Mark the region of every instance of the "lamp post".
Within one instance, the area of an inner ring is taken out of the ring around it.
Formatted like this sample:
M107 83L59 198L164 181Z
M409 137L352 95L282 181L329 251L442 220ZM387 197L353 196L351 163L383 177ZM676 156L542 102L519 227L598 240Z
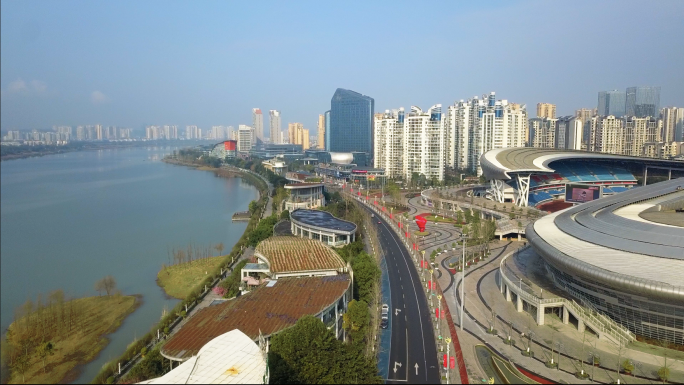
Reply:
M446 381L447 385L449 384L449 374L450 370L449 369L450 361L450 357L449 352L450 354L450 347L451 339L452 338L448 337L444 339L447 345L447 360L446 377Z
M465 234L461 233L461 240L463 244L462 265L461 290L460 323L460 327L462 331L464 329L463 322L464 303L465 301L464 294L465 280L464 282L465 276L465 257L466 241L469 237Z
M434 285L433 278L433 274L434 270L432 269L429 270L430 274L430 283L429 288L430 304L431 308L434 307L433 302L433 298L432 300L433 294L432 296L433 292L432 286Z
M423 282L425 281L424 277L425 265L425 260L424 256L425 254L425 250L423 250L421 251L422 255L421 274Z

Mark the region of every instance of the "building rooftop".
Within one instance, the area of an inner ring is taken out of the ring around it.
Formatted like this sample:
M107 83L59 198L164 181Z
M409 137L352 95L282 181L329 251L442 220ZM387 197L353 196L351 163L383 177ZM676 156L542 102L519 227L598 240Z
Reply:
M268 261L269 267L271 272L276 273L319 270L336 270L341 271L346 268L346 263L334 250L315 240L303 238L286 236L274 236L263 241L258 244L255 251L258 256L262 256ZM295 212L302 211L297 209Z
M646 296L680 300L684 295L684 285L681 277L684 270L684 228L649 220L639 215L644 212L664 207L668 209L684 206L684 177L643 187L578 205L541 218L527 228L526 233L531 245L546 259L563 266L574 273L588 277L597 281L610 280L623 289ZM671 211L663 214L674 216L683 214Z
M354 223L336 218L331 214L325 211L317 210L299 209L290 213L291 218L299 222L301 222L307 225L319 227L334 230L339 230L349 232L355 231L357 227Z
M161 377L144 382L146 384L262 384L266 370L266 364L265 355L254 341L237 328L212 339L201 348L197 354Z
M257 339L261 330L262 335L267 336L292 326L304 315L316 315L340 299L348 289L351 282L348 274L334 276L316 277L284 278L278 280L270 287L263 285L246 294L220 304L202 309L189 319L185 325L162 346L161 352L166 358L183 359L196 355L205 344L220 335L234 329L238 329L250 339Z

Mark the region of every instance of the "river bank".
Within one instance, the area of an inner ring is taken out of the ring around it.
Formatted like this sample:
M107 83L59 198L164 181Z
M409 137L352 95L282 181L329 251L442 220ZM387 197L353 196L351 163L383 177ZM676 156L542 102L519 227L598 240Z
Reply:
M70 382L78 378L84 365L96 358L109 342L109 335L117 330L122 324L125 318L136 310L142 303L142 297L138 295L123 296L119 294L103 296L87 297L64 302L57 300L48 304L36 304L36 308L10 325L8 329L6 350L12 371L8 383L61 383Z
M216 177L231 176L227 178L218 178L230 180L235 176L240 176L242 180L257 188L260 197L251 204L254 213L238 241L234 244L229 254L223 257L221 261L210 271L206 271L202 278L192 289L186 297L177 303L175 307L166 313L160 321L151 327L152 331L133 342L119 358L109 361L92 380L93 383L104 383L108 381L127 381L127 374L132 373L136 365L147 360L154 360L155 355L149 355L143 359L140 353L144 348L151 352L163 342L166 334L173 333L175 328L181 323L183 316L191 311L201 302L204 297L222 278L223 273L234 266L243 250L247 248L249 235L256 227L259 219L268 201L268 184L260 178L247 172L243 172L237 170L219 169L208 167L202 168L203 164L179 161L166 156L160 160L166 163L200 169L207 171L213 171ZM161 375L166 367L158 366L156 362L149 362L147 366L157 368L160 372L146 373L151 377ZM122 373L118 374L118 363L122 363Z
M26 145L13 146L5 145L0 146L0 161L13 160L62 154L83 151L92 151L116 149L121 149L152 146L177 146L178 143L167 141L139 141L96 142L72 142L65 145L36 145L32 146ZM193 141L186 144L189 146L201 145L202 144L206 145L214 142Z

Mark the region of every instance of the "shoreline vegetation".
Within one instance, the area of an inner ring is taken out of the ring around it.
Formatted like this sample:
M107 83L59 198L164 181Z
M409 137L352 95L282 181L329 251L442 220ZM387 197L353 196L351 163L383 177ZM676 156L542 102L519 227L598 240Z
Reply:
M76 379L80 373L83 365L95 359L109 342L108 336L119 328L128 315L132 314L142 303L142 295L123 295L119 292L103 295L66 300L62 290L54 290L43 300L40 295L35 302L29 300L17 310L14 322L9 326L6 337L2 342L3 367L10 369L9 376L4 378L2 382L13 383L67 383Z
M111 149L139 147L166 145L170 146L183 144L183 142L159 141L117 141L115 142L73 142L63 145L37 145L33 146L25 145L12 146L6 145L0 146L0 161L12 160L36 157L40 157L48 155L63 154L72 152Z
M264 180L250 173L219 168L220 162L215 158L203 156L202 152L196 149L186 149L175 151L161 160L166 163L190 167L202 170L213 171L217 177L240 177L258 189L259 199L250 203L250 211L252 215L242 236L233 246L230 253L217 258L218 262L212 270L206 270L202 277L183 299L155 325L151 325L150 332L131 343L118 359L111 361L104 366L91 383L138 382L163 375L169 366L162 364L163 359L159 353L159 345L186 313L186 306L188 312L198 304L206 293L204 286L208 287L221 278L221 272L228 270L235 265L237 258L249 243L249 236L257 227L261 214L264 210L268 201L268 185ZM117 375L119 362L123 368L122 376ZM124 369L130 361L135 362L131 368ZM140 361L136 361L140 356L144 356ZM157 339L158 330L161 338Z
M225 260L226 254L220 256L208 257L192 260L178 262L172 265L163 265L157 275L157 283L164 291L166 295L181 300L187 297L200 282L205 277Z

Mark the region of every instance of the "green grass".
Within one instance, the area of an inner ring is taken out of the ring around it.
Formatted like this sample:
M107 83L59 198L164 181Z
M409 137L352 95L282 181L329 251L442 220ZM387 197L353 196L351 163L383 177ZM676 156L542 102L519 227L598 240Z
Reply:
M113 296L104 296L88 297L74 300L86 315L84 322L69 336L55 338L51 341L54 345L54 355L47 357L45 369L37 353L31 355L31 365L25 374L26 383L67 383L73 381L78 373L72 370L78 365L82 365L96 358L98 354L108 343L106 335L114 332L121 324L123 320L142 303L137 296ZM17 373L12 373L9 383L22 383L22 376ZM14 329L14 323L9 328Z
M220 256L216 257L212 257L179 264L162 268L157 275L157 283L165 290L166 294L172 297L180 299L185 299L199 283L205 279L215 268L223 262L226 256Z

